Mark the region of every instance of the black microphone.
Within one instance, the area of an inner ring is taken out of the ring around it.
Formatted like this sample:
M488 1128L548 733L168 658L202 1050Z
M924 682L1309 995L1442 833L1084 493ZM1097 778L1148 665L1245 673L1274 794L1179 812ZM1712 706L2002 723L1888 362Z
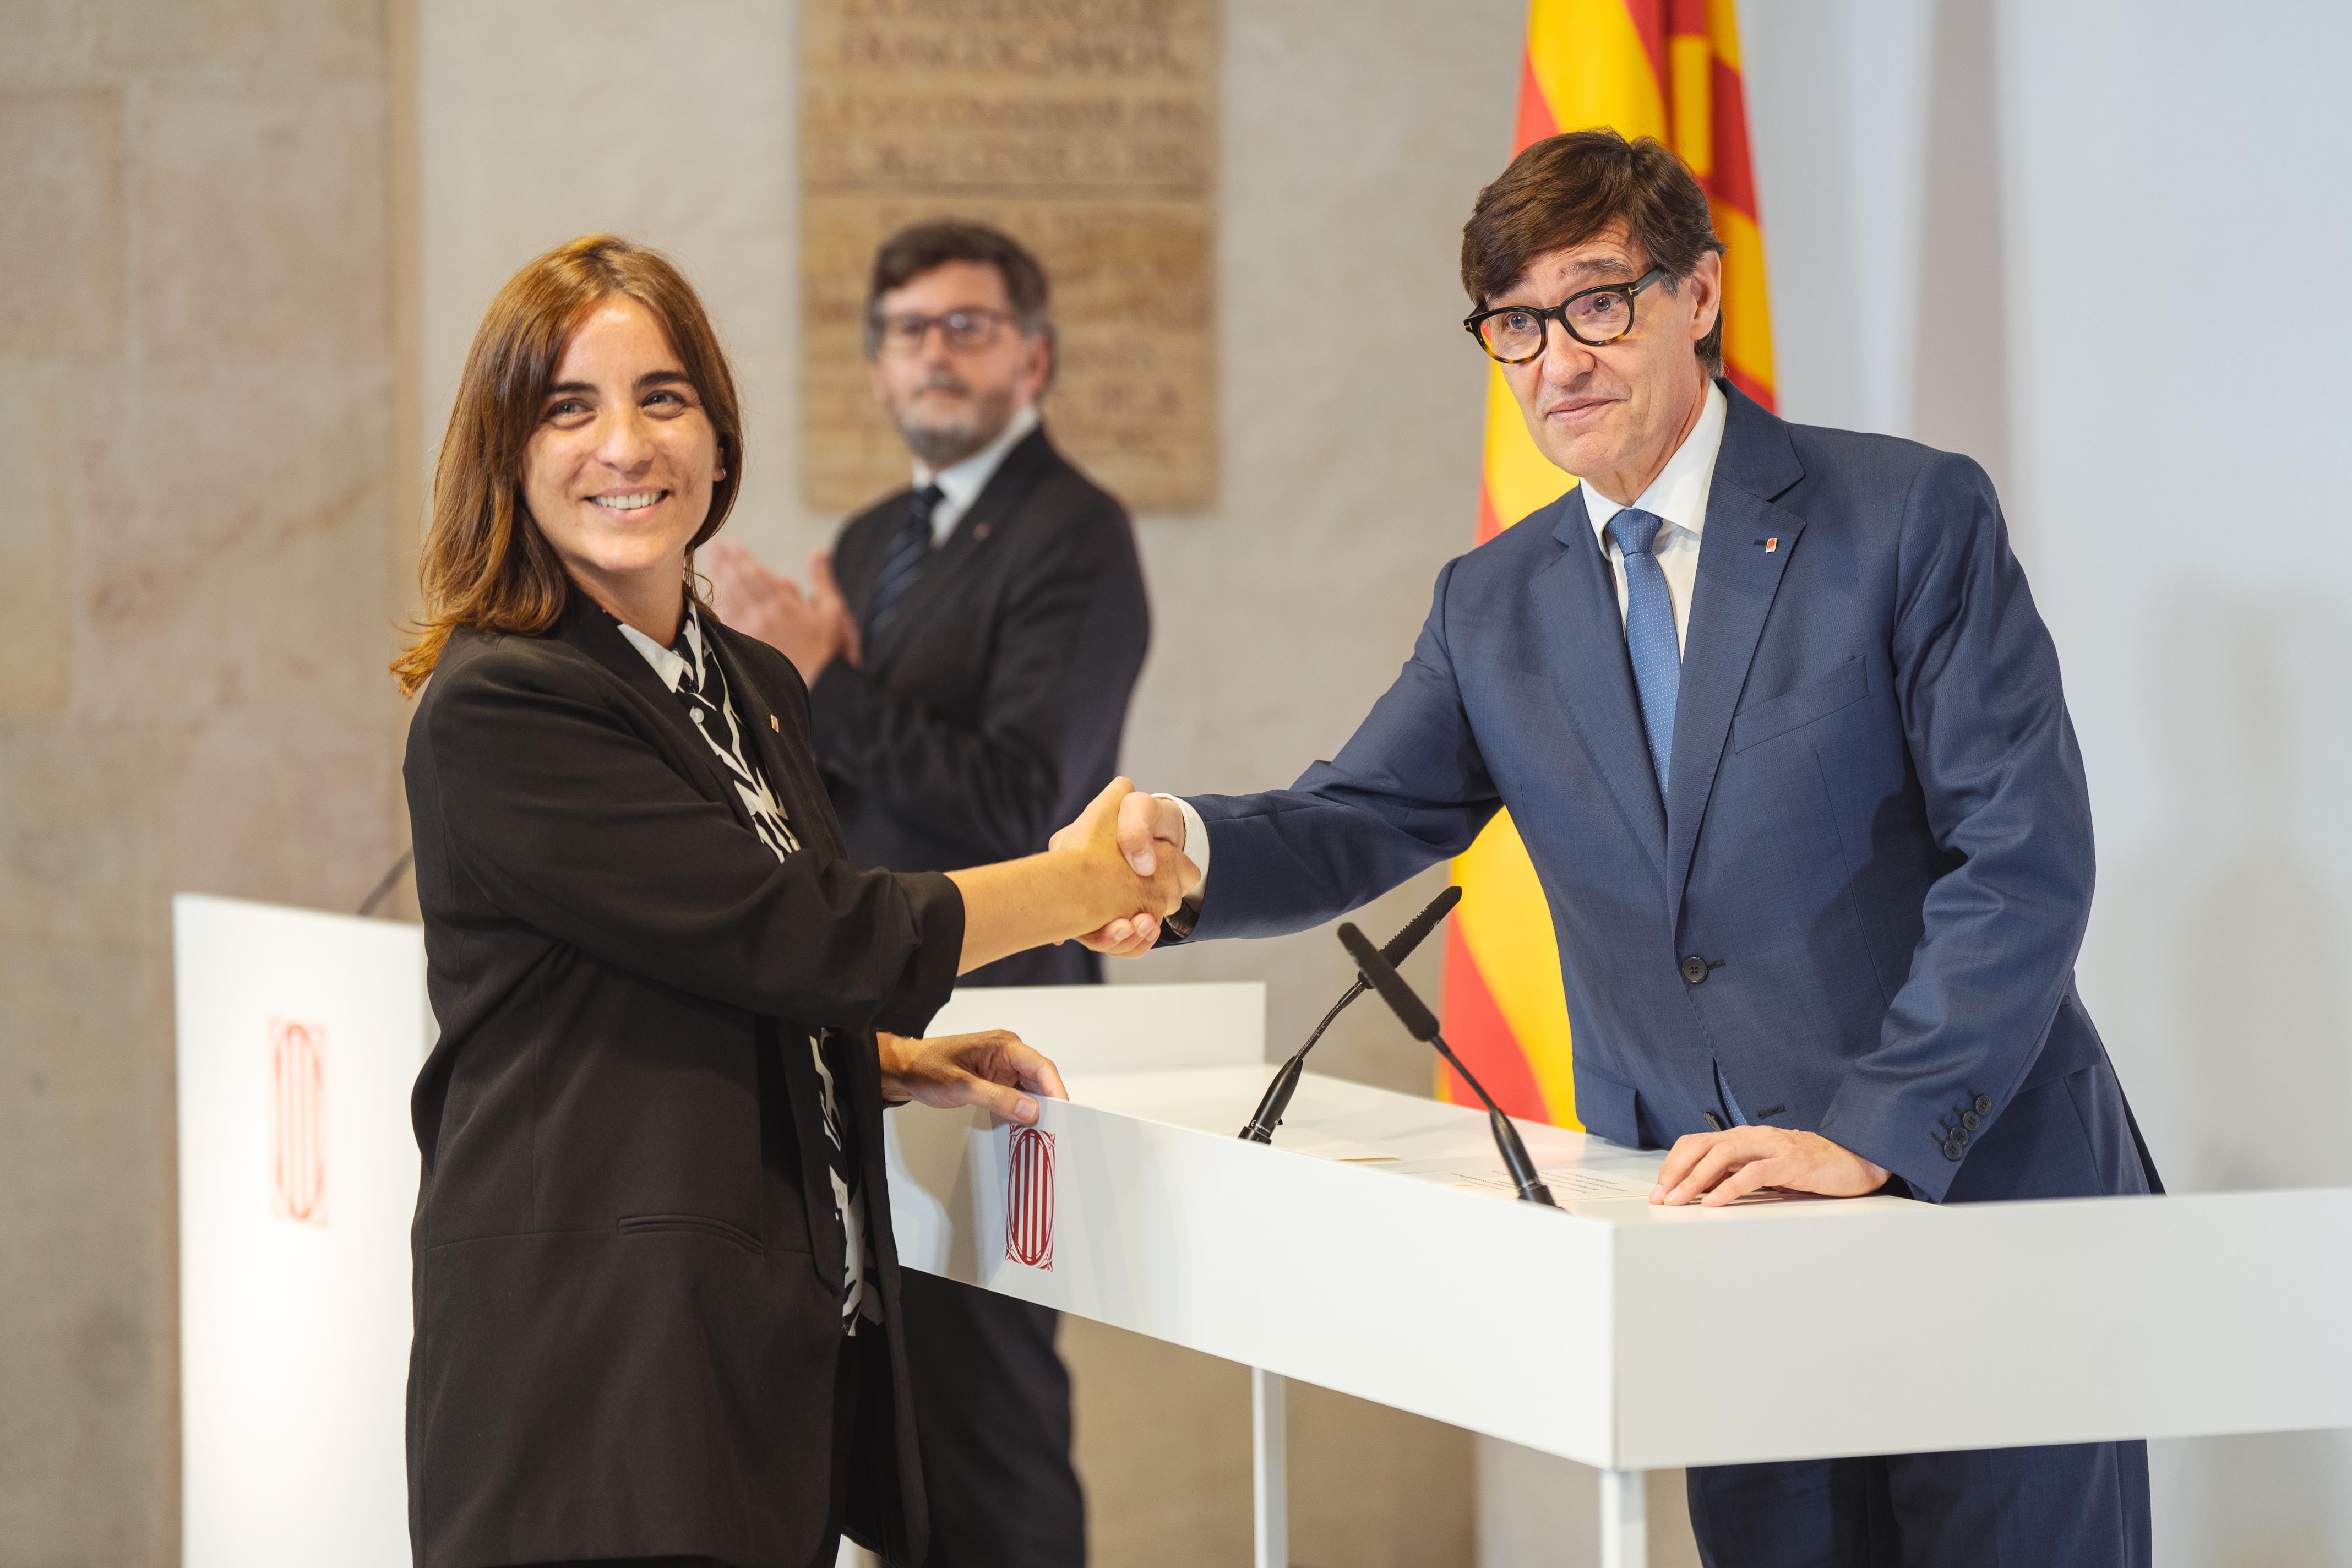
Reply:
M1541 1181L1515 1126L1445 1043L1437 1019L1384 957L1353 924L1341 924L1338 932L1340 942L1360 966L1360 970L1414 1037L1431 1045L1461 1075L1488 1109L1490 1124L1498 1151L1523 1200L1549 1206L1558 1206L1547 1185Z
M1352 985L1322 1018L1307 1040L1279 1068L1253 1116L1238 1136L1244 1140L1267 1144L1282 1120L1302 1074L1304 1059L1339 1015L1370 986L1360 972ZM1461 900L1460 886L1449 884L1381 950L1391 966L1401 963L1435 928Z

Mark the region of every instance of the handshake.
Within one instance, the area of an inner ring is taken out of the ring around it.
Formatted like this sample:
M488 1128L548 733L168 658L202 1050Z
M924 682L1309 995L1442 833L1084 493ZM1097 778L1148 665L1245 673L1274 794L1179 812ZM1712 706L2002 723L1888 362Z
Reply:
M1200 885L1202 875L1185 853L1187 830L1184 814L1173 802L1139 790L1123 776L1105 787L1076 819L1052 835L1048 853L1082 855L1101 879L1113 902L1089 912L1115 907L1119 912L1075 937L1093 952L1129 957L1148 950L1160 939L1162 917L1173 912Z

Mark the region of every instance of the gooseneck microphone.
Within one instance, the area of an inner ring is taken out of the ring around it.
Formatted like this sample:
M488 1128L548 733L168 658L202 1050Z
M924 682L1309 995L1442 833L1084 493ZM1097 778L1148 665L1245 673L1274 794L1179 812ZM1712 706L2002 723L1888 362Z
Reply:
M1305 1042L1279 1068L1250 1121L1238 1135L1244 1140L1267 1143L1282 1120L1300 1079L1306 1057L1339 1016L1371 985L1360 972L1356 980L1321 1020ZM1449 884L1381 950L1391 968L1411 954L1461 900L1460 886Z
M1340 942L1356 962L1364 976L1415 1038L1429 1044L1461 1075L1488 1109L1490 1125L1496 1146L1523 1201L1556 1207L1555 1199L1538 1173L1515 1126L1445 1043L1437 1019L1386 959L1353 924L1341 924L1338 932Z

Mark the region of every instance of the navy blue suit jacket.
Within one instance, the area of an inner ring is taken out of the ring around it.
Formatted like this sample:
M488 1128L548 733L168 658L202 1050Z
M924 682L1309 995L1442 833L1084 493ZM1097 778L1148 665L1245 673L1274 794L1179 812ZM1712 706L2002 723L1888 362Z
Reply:
M1589 1130L1622 1144L1655 1147L1706 1126L1717 1071L1750 1120L1819 1132L1895 1173L1922 1198L2053 1196L2151 1190L2155 1178L2072 974L2092 899L2095 857L2085 782L2052 641L2035 609L1987 477L1973 461L1894 438L1792 426L1727 386L1730 411L1711 487L1684 658L1667 797L1662 799L1643 733L1613 580L1578 489L1445 566L1412 659L1342 751L1282 792L1195 798L1213 847L1194 938L1271 935L1328 921L1465 847L1500 807L1510 809L1548 897L1573 1030L1577 1112Z

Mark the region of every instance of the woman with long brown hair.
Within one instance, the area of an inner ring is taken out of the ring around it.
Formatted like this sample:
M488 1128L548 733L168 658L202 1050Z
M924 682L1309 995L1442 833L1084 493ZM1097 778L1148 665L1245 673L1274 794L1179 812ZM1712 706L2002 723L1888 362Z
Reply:
M949 875L897 875L848 865L810 751L805 689L782 656L719 625L691 590L691 552L722 527L741 479L742 427L728 363L693 289L659 255L611 237L587 237L530 263L497 296L475 340L442 451L422 566L424 629L393 668L416 705L405 765L433 1006L442 1032L413 1096L425 1173L414 1233L415 1329L408 1406L412 1549L425 1568L633 1560L779 1568L829 1563L840 1530L907 1562L922 1555L925 1515L906 1388L879 1117L887 1101L976 1104L1024 1122L1060 1084L1051 1064L1008 1034L919 1038L960 972L1176 902L1182 867L1139 879L1114 846L1118 781L1095 803L1074 847Z

